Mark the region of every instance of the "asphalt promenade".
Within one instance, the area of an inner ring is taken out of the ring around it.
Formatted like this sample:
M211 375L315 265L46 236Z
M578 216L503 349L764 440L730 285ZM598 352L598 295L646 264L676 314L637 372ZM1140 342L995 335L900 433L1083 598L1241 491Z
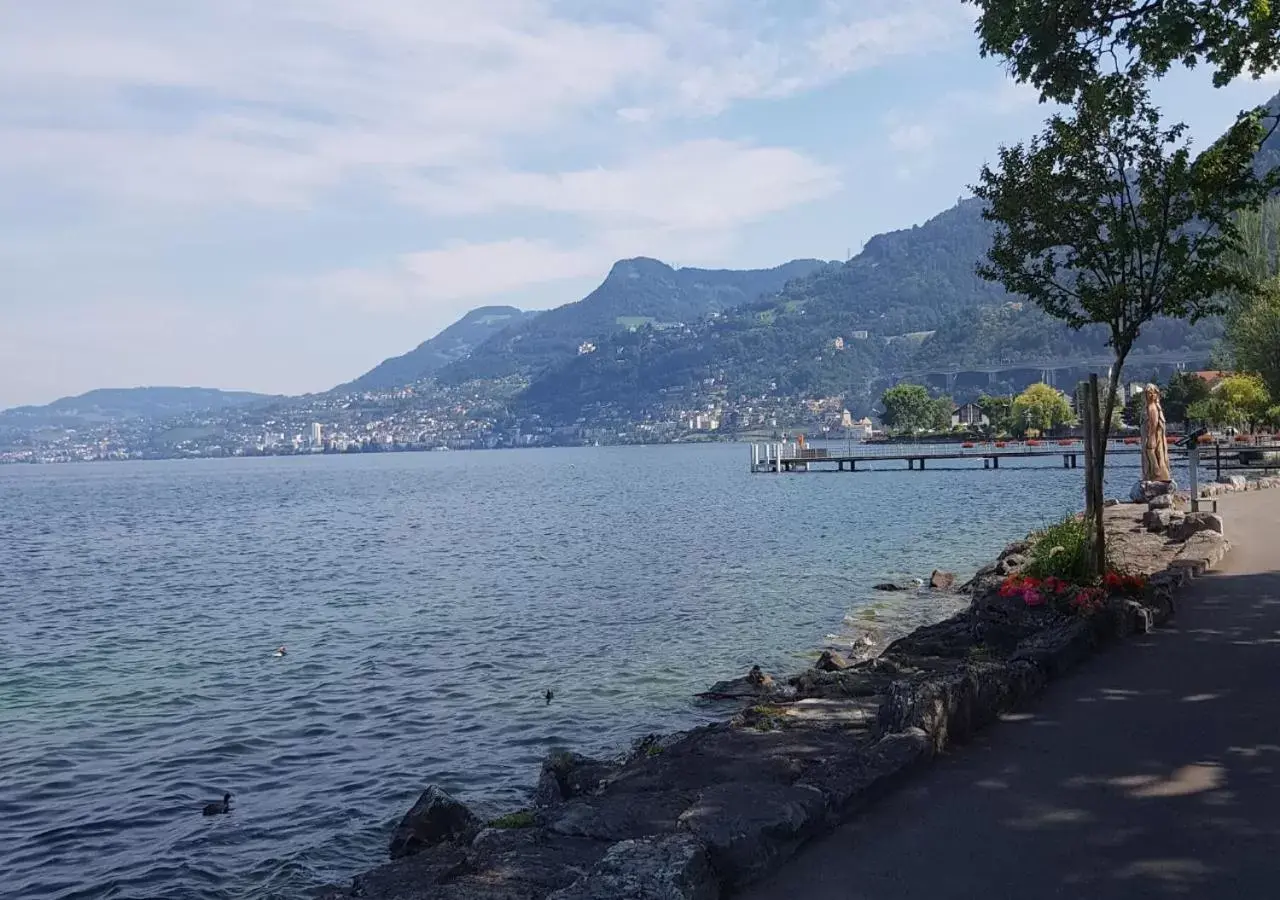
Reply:
M1197 580L1177 597L1176 616L1165 628L1103 653L1048 689L1034 705L1011 716L947 756L861 817L804 850L770 879L738 895L746 900L1029 900L1048 897L1099 900L1176 897L1269 900L1280 898L1280 489L1227 496L1219 502L1233 550L1217 571Z

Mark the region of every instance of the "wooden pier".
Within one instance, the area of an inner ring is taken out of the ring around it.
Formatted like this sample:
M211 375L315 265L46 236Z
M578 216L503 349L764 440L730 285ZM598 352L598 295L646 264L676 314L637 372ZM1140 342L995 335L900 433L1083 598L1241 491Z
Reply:
M1078 468L1084 455L1083 440L1049 439L1045 440L914 444L868 443L849 444L843 449L801 446L796 443L774 442L751 445L751 473L806 472L816 470L857 472L859 464L906 461L909 470L924 470L930 461L982 460L984 469L999 469L1001 459L1060 458L1064 469ZM1280 465L1280 439L1269 439L1265 442L1201 444L1200 459L1203 464L1231 467L1275 468ZM1134 438L1112 440L1107 447L1107 455L1141 454L1141 447ZM1186 451L1170 445L1170 455L1185 456ZM1253 461L1253 457L1264 455L1269 459Z

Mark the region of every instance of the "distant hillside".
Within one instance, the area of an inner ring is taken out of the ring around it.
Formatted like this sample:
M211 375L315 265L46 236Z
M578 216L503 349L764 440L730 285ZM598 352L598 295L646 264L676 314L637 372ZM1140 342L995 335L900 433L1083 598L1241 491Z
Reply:
M521 411L568 423L580 417L641 418L700 396L748 397L775 392L806 396L844 395L850 409L868 409L891 374L955 366L1092 357L1105 350L1105 334L1095 329L1076 333L1031 305L1017 303L998 286L976 276L975 265L991 244L994 227L983 219L981 201L970 198L918 226L873 237L859 256L842 265L829 265L789 284L778 294L680 330L647 329L613 337L592 354L571 359L536 378L521 399ZM1191 326L1184 322L1163 320L1149 324L1139 342L1139 351L1192 351L1208 357L1223 328L1216 318Z
M652 329L613 338L595 354L576 358L536 379L523 398L525 410L563 421L611 407L625 415L640 416L694 390L720 389L734 396L780 391L808 395L841 394L870 397L872 380L885 369L904 367L918 350L924 333L944 324L950 314L1007 301L1004 291L974 275L974 264L990 243L993 228L981 218L981 203L971 198L921 225L872 238L860 255L843 265L826 265L787 285L778 295L747 304L726 315L680 331L663 332Z
M675 269L655 259L639 258L616 262L605 281L584 299L557 308L504 329L465 358L442 369L437 376L442 382L455 384L478 378L500 378L515 374L530 375L575 358L582 342L598 342L612 334L644 326L660 329L691 322L780 291L789 281L809 275L828 264L815 260L798 260L767 270L709 270L690 268Z
M486 306L470 311L462 318L408 353L388 359L353 381L335 388L334 392L346 392L398 388L426 378L451 363L464 358L476 348L499 332L535 317L539 313L527 312L508 306Z
M78 396L62 398L44 406L23 406L0 412L0 421L7 425L26 426L52 425L73 427L77 424L162 418L209 410L213 411L246 406L279 398L269 395L195 387L169 387L165 386L94 390Z

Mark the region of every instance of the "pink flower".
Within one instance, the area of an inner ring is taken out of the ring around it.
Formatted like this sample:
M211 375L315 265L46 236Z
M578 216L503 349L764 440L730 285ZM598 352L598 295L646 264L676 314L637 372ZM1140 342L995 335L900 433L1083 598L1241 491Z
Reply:
M1023 599L1025 604L1029 607L1034 607L1044 605L1045 601L1045 597L1035 587L1026 587L1023 592Z

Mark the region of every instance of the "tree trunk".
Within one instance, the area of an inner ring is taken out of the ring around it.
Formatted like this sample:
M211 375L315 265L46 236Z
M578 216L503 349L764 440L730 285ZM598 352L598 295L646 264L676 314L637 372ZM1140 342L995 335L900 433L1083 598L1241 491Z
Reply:
M1116 407L1116 386L1122 383L1122 374L1127 352L1117 352L1108 385L1108 393L1104 403L1100 403L1098 375L1091 375L1086 392L1086 412L1088 423L1086 427L1086 520L1091 526L1091 566L1095 575L1101 577L1108 568L1107 543L1104 522L1105 469L1108 443L1111 434L1112 422Z
M1102 515L1103 503L1101 499L1105 458L1105 452L1100 453L1100 430L1098 400L1098 378L1094 374L1083 386L1081 402L1082 419L1085 441L1085 520L1088 526L1090 575L1100 576L1106 567L1105 534L1102 527Z

